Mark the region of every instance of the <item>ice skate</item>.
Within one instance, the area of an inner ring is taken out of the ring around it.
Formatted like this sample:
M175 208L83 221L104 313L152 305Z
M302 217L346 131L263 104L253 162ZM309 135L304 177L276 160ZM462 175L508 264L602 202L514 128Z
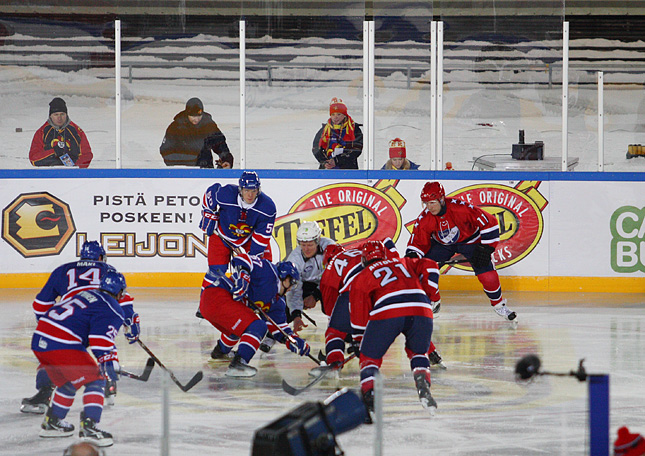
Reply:
M42 414L46 413L50 402L51 396L55 388L53 384L39 389L35 395L29 398L24 398L22 399L20 411L24 413Z
M224 353L220 347L220 343L216 343L216 344L210 355L213 360L225 360L234 358L235 354L235 352L231 350L227 353Z
M98 428L96 423L93 419L85 417L84 412L81 412L81 418L79 436L82 440L90 442L100 447L105 447L113 445L113 439L112 434Z
M370 388L370 390L362 392L362 398L366 408L366 413L365 424L373 424L373 418L375 406L374 405L374 390Z
M40 437L49 438L69 437L73 435L75 429L73 425L62 419L55 417L52 413L52 409L49 409L41 425L41 430L39 434Z
M108 379L105 386L105 403L110 406L115 404L115 398L117 394L117 385L115 381Z
M432 351L428 356L431 366L435 366L440 368L446 371L447 367L443 361L442 357L439 354L437 350Z
M250 366L240 355L235 355L235 356L229 365L227 372L224 374L228 377L254 377L257 373L257 368Z
M437 408L437 404L431 394L430 389L430 384L426 376L426 372L423 371L413 374L420 402L424 408L429 410L430 414L434 416Z
M506 301L505 298L502 302L492 307L498 315L506 320L511 321L515 321L517 317L516 313L510 310L506 305Z

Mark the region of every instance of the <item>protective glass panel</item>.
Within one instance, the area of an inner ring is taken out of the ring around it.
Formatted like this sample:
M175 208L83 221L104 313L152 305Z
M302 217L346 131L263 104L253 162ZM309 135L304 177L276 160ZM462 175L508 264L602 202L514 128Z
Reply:
M561 170L562 141L561 137L562 93L562 29L564 2L541 2L539 9L522 2L510 3L498 8L493 4L477 2L477 15L470 16L464 9L452 8L449 1L434 2L435 14L439 14L444 24L443 69L443 98L440 102L443 112L443 159L438 165L459 170L484 169L502 170L509 169L524 169L522 162L512 158L513 149L523 158L541 154L545 158L539 165L553 171Z
M115 125L114 95L115 89L113 22L95 23L56 20L41 16L22 15L18 17L0 17L0 34L2 46L0 61L0 93L2 97L0 130L4 141L2 169L32 169L36 166L46 168L58 169L62 166L93 167L114 167ZM49 125L50 109L56 117ZM56 98L54 105L51 109L49 104Z
M430 169L431 118L430 113L431 106L430 63L431 59L430 38L430 24L432 20L432 2L411 8L404 8L394 5L377 10L375 18L375 78L374 85L375 131L374 158L373 169L408 169L413 168Z
M340 100L335 109L344 110L356 123L363 123L362 102L363 34L364 2L343 2L333 3L307 2L297 9L276 8L264 11L264 16L246 16L246 167L268 169L316 169L340 147L345 149L338 161L342 167L353 166L348 144L358 139L355 134L344 127L340 136L334 131L324 135L322 143L317 137L330 118L330 103L333 98Z
M230 163L229 149L234 158L234 167L238 167L240 130L239 125L239 23L237 18L229 16L199 17L186 16L180 11L176 16L141 17L137 22L123 24L122 65L122 168L197 167L218 167L218 163Z
M581 168L592 171L597 169L598 160L602 160L604 171L622 171L641 172L645 171L645 95L643 91L645 75L640 64L627 61L638 47L639 42L612 42L611 51L608 47L605 53L620 54L625 61L621 62L596 62L592 74L585 75L587 80L592 79L582 88L591 103L597 104L597 71L603 71L604 144L602 156L595 160L590 159L588 163L581 163ZM594 111L584 111L584 124L588 130L596 129L598 121ZM590 142L589 146L593 151L597 151L597 143Z

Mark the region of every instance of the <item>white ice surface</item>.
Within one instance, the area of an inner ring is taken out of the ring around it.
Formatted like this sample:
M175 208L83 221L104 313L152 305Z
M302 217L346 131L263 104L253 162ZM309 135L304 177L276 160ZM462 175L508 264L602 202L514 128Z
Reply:
M611 443L618 427L625 425L642 434L645 430L645 362L641 329L645 324L642 296L625 294L539 293L507 292L510 307L518 312L520 323L515 330L491 311L482 293L445 293L442 309L435 321L434 339L448 367L447 371L433 369L433 394L440 406L434 419L419 404L400 337L390 349L382 366L385 386L384 455L544 455L587 455L587 384L570 377L543 377L528 386L516 384L513 377L515 362L526 353L537 353L546 371L565 373L577 369L579 360L583 358L588 373L610 374ZM251 363L260 369L255 379L225 379L226 362L207 362L218 333L209 324L194 317L199 289L132 289L136 307L142 317L142 339L183 383L199 370L204 370L204 379L186 394L168 380L170 400L170 455L250 455L254 432L307 401L322 401L340 387L358 388L358 369L355 361L343 371L339 381L325 380L304 395L293 397L281 391L281 378L296 386L306 384L313 362L277 345L269 355L256 356ZM58 455L75 439L45 439L37 437L42 417L19 413L20 399L35 394L34 379L36 361L29 349L34 320L29 305L37 290L6 290L0 300L0 307L6 316L0 324L0 386L1 394L0 421L0 454L13 456ZM156 366L147 384L124 378L119 381L116 405L105 408L100 426L114 434L115 443L107 455L160 455L162 428L162 370ZM348 456L373 455L374 427L363 425L339 436L340 444ZM130 345L119 335L118 342L121 363L131 371L141 371L147 356L137 345ZM317 308L310 313L319 324L302 332L316 352L323 347L324 319ZM68 417L76 426L82 400L79 393Z

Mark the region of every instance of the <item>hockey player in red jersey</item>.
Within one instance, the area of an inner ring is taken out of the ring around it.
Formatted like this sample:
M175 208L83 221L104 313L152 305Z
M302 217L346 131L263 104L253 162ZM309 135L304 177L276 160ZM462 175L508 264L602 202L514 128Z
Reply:
M352 280L363 268L361 261L361 249L355 249L346 250L341 245L333 244L326 248L323 263L325 267L320 284L323 311L329 318L328 326L325 333L325 364L334 365L341 369L345 350L345 342L351 342L351 328L349 314L349 291ZM431 364L446 370L445 365L433 342L431 343L428 354ZM388 238L384 243L387 249L388 258L398 258L399 254L392 240ZM434 295L436 301L432 301L433 309L440 304L440 299L438 293ZM320 369L315 367L309 371L310 375L315 376L320 373ZM358 346L353 346L348 349L350 353L358 350Z
M449 259L455 254L462 254L470 263L487 296L496 313L503 318L510 321L517 321L517 314L509 309L502 293L499 277L491 258L499 242L499 226L495 217L479 208L460 199L446 199L443 186L438 182L426 182L421 193L421 201L425 208L417 219L406 250L406 257L423 257L430 258L440 263Z
M427 354L430 348L433 325L432 301L440 300L438 285L438 263L428 259L421 259L388 257L387 249L381 241L366 241L362 247L361 258L364 269L355 276L350 289L349 302L352 336L355 341L360 342L360 367L361 389L367 409L373 412L374 402L373 382L387 351L399 334L405 335L405 350L409 360L420 401L433 414L438 405L430 393L430 364Z

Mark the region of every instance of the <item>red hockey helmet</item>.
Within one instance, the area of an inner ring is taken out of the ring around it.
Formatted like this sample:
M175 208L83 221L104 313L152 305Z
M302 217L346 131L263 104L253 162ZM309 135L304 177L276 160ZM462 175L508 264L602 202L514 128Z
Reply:
M372 262L386 259L388 255L388 251L382 241L368 240L363 244L362 249L362 261L363 265L371 264Z
M334 257L339 253L344 251L345 249L342 245L338 244L329 244L325 249L323 257L323 265L326 266L332 259Z
M438 182L427 182L424 186L421 195L421 202L436 201L441 201L445 196L445 191L442 185Z

